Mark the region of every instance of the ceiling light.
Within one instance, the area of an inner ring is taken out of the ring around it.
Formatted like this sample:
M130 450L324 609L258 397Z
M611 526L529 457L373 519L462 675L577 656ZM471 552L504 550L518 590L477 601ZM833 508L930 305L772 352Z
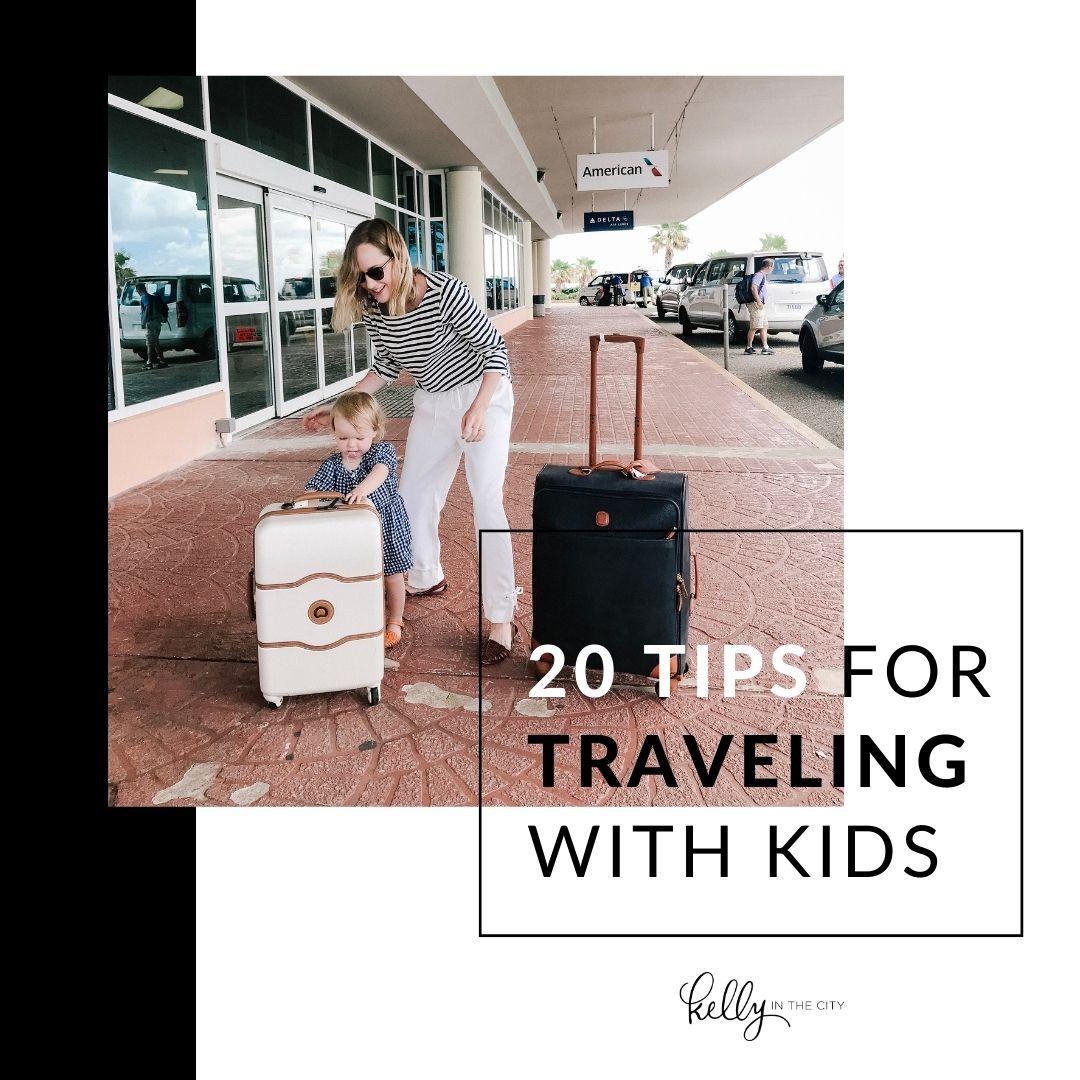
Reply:
M182 96L170 90L159 86L137 104L156 110L175 111L181 110L185 104Z
M187 169L178 169L160 168L155 170L155 174L164 175L186 176L190 174Z

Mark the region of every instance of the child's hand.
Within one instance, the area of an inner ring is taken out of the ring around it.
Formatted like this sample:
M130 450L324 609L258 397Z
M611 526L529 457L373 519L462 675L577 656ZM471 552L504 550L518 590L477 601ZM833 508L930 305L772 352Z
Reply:
M370 498L360 492L360 486L358 485L345 497L345 501L350 504L366 503L372 506Z

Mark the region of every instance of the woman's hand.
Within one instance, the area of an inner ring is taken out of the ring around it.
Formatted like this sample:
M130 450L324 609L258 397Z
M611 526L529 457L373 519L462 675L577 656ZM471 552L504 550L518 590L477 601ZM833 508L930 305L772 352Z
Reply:
M303 426L306 431L316 433L328 429L331 425L331 404L323 404L313 410L304 417Z
M474 401L462 417L461 428L461 436L464 442L471 443L482 441L485 435L485 422L487 407L487 402Z

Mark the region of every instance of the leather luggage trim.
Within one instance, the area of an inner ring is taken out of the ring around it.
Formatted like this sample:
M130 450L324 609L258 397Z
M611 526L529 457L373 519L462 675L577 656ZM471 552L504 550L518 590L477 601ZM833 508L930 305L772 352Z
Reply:
M351 641L374 638L384 634L385 626L375 631L350 635L325 645L314 645L299 641L266 642L258 641L258 648L300 648L312 651L327 651L338 647Z
M273 510L261 515L259 522L274 516L283 515L320 514L333 513L343 511L368 511L378 516L378 511L372 506L364 504L347 504L343 503L332 507L313 507Z
M383 577L382 573L352 577L346 577L330 572L321 572L308 575L294 582L276 583L255 583L255 588L259 590L286 589L298 587L317 579L330 579L345 583L353 583L377 580Z

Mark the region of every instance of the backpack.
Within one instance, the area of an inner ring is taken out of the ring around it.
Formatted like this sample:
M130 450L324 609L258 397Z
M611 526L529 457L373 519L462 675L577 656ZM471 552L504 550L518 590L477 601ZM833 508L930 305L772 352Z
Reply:
M152 297L150 308L150 313L151 317L157 317L164 322L168 322L169 318L169 307L163 296L155 292Z
M739 305L746 305L755 302L751 286L754 275L750 275L744 274L743 278L735 284L735 299Z

